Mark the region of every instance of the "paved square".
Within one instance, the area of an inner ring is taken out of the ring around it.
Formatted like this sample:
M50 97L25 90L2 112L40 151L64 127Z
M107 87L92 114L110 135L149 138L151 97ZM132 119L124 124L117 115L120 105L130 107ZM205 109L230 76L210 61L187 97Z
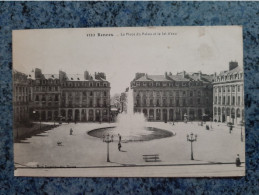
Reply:
M187 165L192 169L200 169L196 167L207 167L206 170L212 169L212 172L218 169L222 171L233 170L237 171L240 175L244 174L245 166L239 167L235 167L235 164L230 164L235 162L236 155L239 154L242 162L245 162L245 143L241 141L241 130L240 126L235 126L231 134L229 133L229 129L225 124L208 122L202 126L198 126L198 122L189 122L186 124L182 122L176 123L173 126L172 123L154 122L146 122L145 126L155 127L167 130L176 133L176 135L168 138L158 139L149 141L131 142L124 143L122 138L122 151L118 151L117 144L118 144L116 136L115 141L109 144L109 152L110 162L106 162L107 154L107 144L102 141L102 139L89 136L87 132L93 129L107 127L116 126L116 123L101 123L103 124L94 123L63 124L54 129L48 131L14 144L14 157L15 165L20 172L24 167L66 167L89 168L112 167L116 168L121 167L139 167L146 168L156 166L155 170L161 165L165 170L167 166L187 166L183 169L188 171ZM191 144L187 140L186 135L192 132L197 135L197 141L193 142L194 160L191 160ZM142 155L148 154L159 154L160 162L145 162ZM206 130L205 125L212 125L212 129ZM220 168L214 168L206 165L216 165ZM70 128L73 128L73 135L70 135ZM56 142L62 142L61 147ZM230 166L230 170L225 168ZM176 174L177 169L174 168ZM224 163L221 165L217 164Z

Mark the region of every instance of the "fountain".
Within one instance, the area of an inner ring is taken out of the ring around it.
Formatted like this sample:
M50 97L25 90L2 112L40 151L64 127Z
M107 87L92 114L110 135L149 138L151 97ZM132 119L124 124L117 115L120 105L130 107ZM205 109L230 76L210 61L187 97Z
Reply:
M118 115L116 127L111 127L95 129L87 133L90 135L95 137L102 138L104 134L110 133L108 134L114 135L116 141L116 136L118 139L118 134L120 134L124 142L133 141L145 141L173 136L173 133L162 129L152 127L148 127L149 125L143 113L134 113L134 106L133 91L131 88L127 93L127 111L122 113Z

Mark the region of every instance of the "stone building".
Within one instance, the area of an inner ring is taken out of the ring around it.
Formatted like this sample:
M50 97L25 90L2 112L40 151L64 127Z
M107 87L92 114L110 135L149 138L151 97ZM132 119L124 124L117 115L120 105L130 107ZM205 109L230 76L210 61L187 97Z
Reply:
M150 120L161 121L172 121L195 120L207 119L212 117L212 108L213 94L212 85L213 75L207 75L200 72L194 73L187 73L184 71L175 75L166 72L164 75L150 75L143 73L137 73L134 79L131 83L131 88L133 89L134 103L134 112L143 112L146 117Z
M33 73L29 75L28 76L30 87L30 99L33 101L30 101L30 118L34 120L49 121L57 120L59 115L60 101L60 92L61 92L59 76L58 74L42 74L41 70L37 68L36 67L34 74Z
M32 91L31 96L32 101L30 105L30 116L36 120L47 121L61 120L60 119L67 121L96 121L100 122L109 120L110 91L110 83L107 81L104 73L96 73L92 76L86 71L82 74L67 74L61 70L58 74L42 74L41 69L35 69L35 76L29 75L30 85Z
M244 82L243 69L239 66L237 62L229 62L229 71L224 71L219 74L215 76L215 79L213 85L214 96L213 105L214 109L213 120L220 122L231 122L235 124L239 124L244 118Z
M27 75L22 73L15 70L13 72L13 103L14 123L15 125L20 123L25 122L29 119L29 114L28 116L29 110L29 83L27 77Z

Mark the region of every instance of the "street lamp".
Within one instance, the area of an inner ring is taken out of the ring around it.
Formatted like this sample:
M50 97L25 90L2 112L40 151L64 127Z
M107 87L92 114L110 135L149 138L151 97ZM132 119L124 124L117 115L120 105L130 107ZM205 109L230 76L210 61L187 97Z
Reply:
M106 142L107 144L107 162L110 162L109 157L109 143L112 142L113 142L113 135L110 136L109 134L105 135L107 136L103 135L103 142Z
M191 160L194 160L193 155L193 149L192 142L197 141L197 137L196 133L194 137L193 133L189 134L191 135L187 134L187 141L191 142Z
M37 111L34 110L33 112L33 116L35 117L33 117L36 122L36 115ZM40 122L40 130L41 130L41 111L39 116L40 116L39 118Z

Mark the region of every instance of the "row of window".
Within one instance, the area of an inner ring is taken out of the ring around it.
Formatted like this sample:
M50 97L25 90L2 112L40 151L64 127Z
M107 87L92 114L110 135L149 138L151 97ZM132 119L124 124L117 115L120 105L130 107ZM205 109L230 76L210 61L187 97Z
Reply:
M107 97L107 92L105 91L94 91L96 92L92 91L88 91L78 92L77 91L74 93L77 98L78 95L78 97L82 95L84 97L88 96L86 95L91 96L95 96L93 95L97 96L101 96L104 95L102 96ZM71 92L66 92L68 93L63 93L62 97L63 96L64 98L67 94L68 97L73 97L73 93Z
M203 82L195 81L197 82L179 82L181 81L177 82L144 82L136 81L138 82L133 82L133 86L141 87L139 86L148 87L146 86L151 87L172 87L189 86L202 86L203 84Z
M153 95L158 96L162 95L165 96L191 96L189 97L196 96L200 96L202 95L201 91L180 91L176 90L178 91L134 91L136 92L136 96L138 97L142 94L144 96L155 96ZM209 94L209 92L204 90L203 95L208 96Z
M44 80L42 79L36 79L35 81L32 81L34 85L34 82L38 85L48 85L53 84L51 85L55 84L58 85L59 83L59 79L54 79L55 80L51 79L47 79L49 80L45 79ZM52 77L54 78L54 76Z
M108 87L108 83L106 82L76 82L72 81L74 82L66 82L61 84L62 87Z
M58 91L59 89L59 87L57 86L43 86L39 87L41 86L36 86L35 88L34 86L34 90L37 92L42 91Z
M227 75L217 76L216 80L217 82L231 80L236 80L243 79L243 73L234 73L236 74L231 74Z
M16 85L14 93L27 93L28 91L28 87L23 86L21 87L17 87Z
M214 91L215 93L220 92L235 92L237 89L237 92L240 92L242 88L242 86L240 85L234 86L236 85L227 85L229 86L224 86L214 87Z
M135 102L137 107L140 106L147 106L147 102L150 107L151 106L171 106L175 104L177 106L193 106L194 104L201 105L202 103L201 98L197 98L197 100L191 98L187 100L185 99L181 99L181 102L178 98L174 100L175 99L170 99L169 102L165 99L163 99L161 103L160 99L156 99L155 101L152 99L151 98L148 102L146 101L148 100L144 99L142 101L138 98L136 98ZM204 103L208 105L209 104L209 100L207 97L204 102Z
M42 102L47 101L59 101L59 95L57 94L53 95L40 95L42 96L38 95L35 95L35 101L44 101Z
M241 105L241 96L239 96L238 95L237 100L235 96L232 96L232 100L230 96L225 97L224 95L221 99L221 97L218 98L216 95L214 98L214 104L230 105Z
M233 115L237 115L235 116L239 118L241 114L241 109L237 108L238 109L231 108L233 109L228 108L224 109L226 108L218 108L214 107L214 115L218 115L225 114L228 116L230 116L230 114ZM242 116L244 116L244 111L242 108Z
M105 108L109 105L105 102L103 102L103 104L98 103L94 105L92 101L91 101L87 104L86 102L82 102L81 104L77 102L68 102L68 104L66 104L63 102L62 101L61 107L91 107L89 108L94 107L100 107L98 108L103 107Z

